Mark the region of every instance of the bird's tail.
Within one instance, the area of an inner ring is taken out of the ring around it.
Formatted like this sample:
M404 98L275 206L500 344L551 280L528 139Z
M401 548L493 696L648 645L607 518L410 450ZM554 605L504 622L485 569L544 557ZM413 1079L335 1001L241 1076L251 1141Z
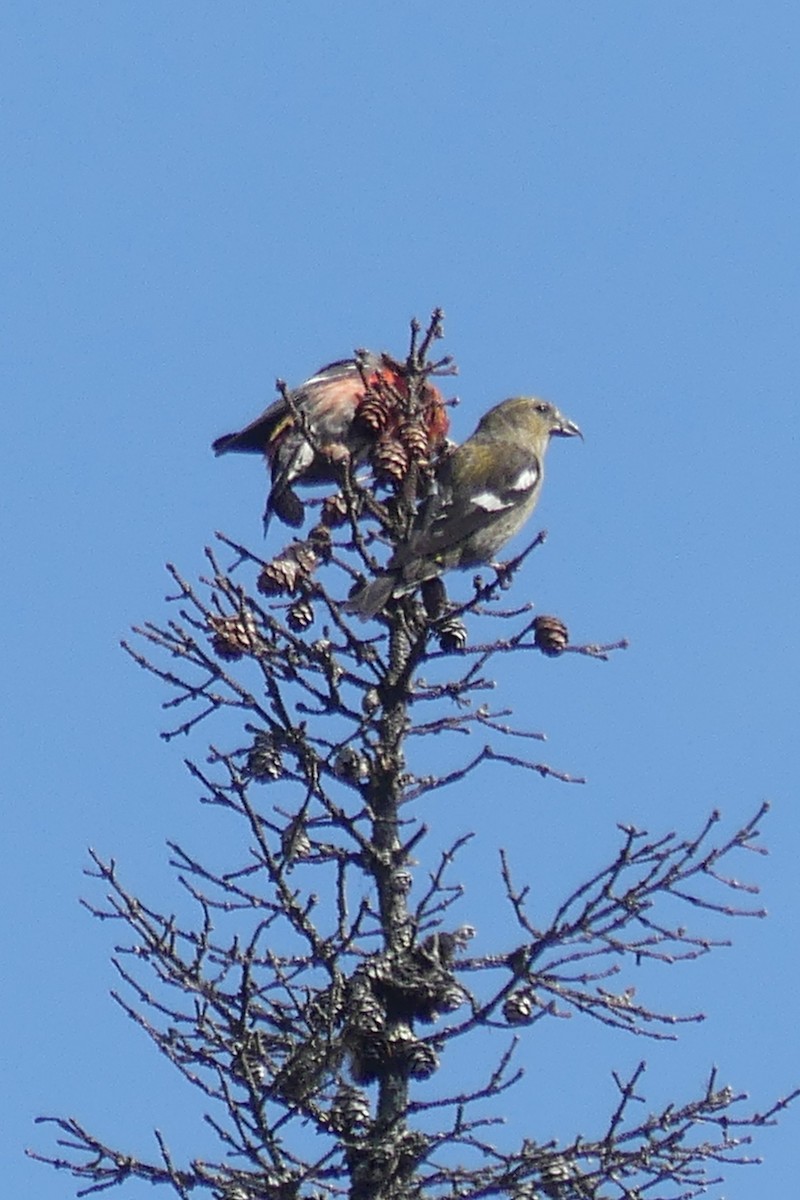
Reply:
M249 427L247 429L224 435L216 439L212 444L212 449L217 456L230 452L264 454L267 440L262 430L255 432Z
M362 587L342 605L343 611L358 615L361 619L366 620L377 615L388 603L391 598L398 581L395 572L387 572L380 575Z

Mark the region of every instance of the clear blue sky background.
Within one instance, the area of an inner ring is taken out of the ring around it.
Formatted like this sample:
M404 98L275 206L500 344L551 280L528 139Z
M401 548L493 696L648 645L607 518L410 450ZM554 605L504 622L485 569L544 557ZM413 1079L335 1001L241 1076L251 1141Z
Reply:
M445 306L449 349L460 363L456 436L465 436L487 405L518 390L546 393L585 428L586 444L555 444L539 520L551 537L527 566L519 588L566 619L576 640L631 637L631 649L611 662L525 660L502 685L531 725L549 732L548 761L590 778L582 790L542 780L487 812L480 787L499 784L488 772L425 814L442 835L477 825L484 848L465 860L470 890L462 916L479 926L482 949L501 937L487 918L496 846L507 844L543 904L614 852L617 821L691 831L717 805L731 826L770 797L769 859L750 857L736 867L761 883L771 920L737 924L733 949L649 980L641 998L710 1016L667 1049L567 1022L537 1026L525 1049L531 1133L590 1133L613 1100L609 1072L648 1057L652 1102L696 1093L711 1062L760 1107L800 1080L798 1036L798 418L800 13L794 2L524 3L57 3L8 0L0 18L3 482L2 1055L5 1102L0 1137L6 1194L52 1200L74 1194L72 1182L20 1157L24 1145L48 1143L31 1119L41 1112L74 1113L107 1138L149 1153L155 1123L179 1151L212 1156L189 1095L107 997L113 935L78 907L87 844L117 858L128 882L167 909L176 901L163 842L176 835L199 852L221 834L180 764L190 747L159 742L161 692L117 648L129 622L164 617L165 559L195 575L214 528L257 543L265 480L256 460L213 460L209 441L265 405L277 374L291 381L362 344L404 352L408 317ZM760 1138L765 1167L733 1173L723 1192L731 1200L790 1194L797 1178L798 1112Z

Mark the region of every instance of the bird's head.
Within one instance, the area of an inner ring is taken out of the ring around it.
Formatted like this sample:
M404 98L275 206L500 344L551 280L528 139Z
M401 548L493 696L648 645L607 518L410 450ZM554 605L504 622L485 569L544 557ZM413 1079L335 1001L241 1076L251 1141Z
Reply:
M513 440L517 437L527 439L554 436L583 436L578 425L566 417L549 401L537 397L521 396L508 399L496 405L483 416L476 432L494 438Z

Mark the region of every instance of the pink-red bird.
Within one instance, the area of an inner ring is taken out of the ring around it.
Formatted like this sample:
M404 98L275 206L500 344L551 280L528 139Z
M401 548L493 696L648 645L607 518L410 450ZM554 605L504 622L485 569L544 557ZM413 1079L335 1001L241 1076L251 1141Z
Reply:
M264 454L272 480L264 514L265 528L272 514L290 526L299 527L304 519L304 505L292 488L294 484L332 483L338 481L340 465L349 456L354 466L367 461L379 435L383 440L397 433L404 420L403 407L384 402L379 407L379 421L368 419L364 405L376 387L384 397L388 389L408 400L409 384L405 367L388 355L364 351L358 357L329 363L301 385L275 400L263 413L240 431L217 438L211 446L216 454L238 452ZM421 426L430 451L443 444L449 428L449 419L441 392L428 380L423 384Z

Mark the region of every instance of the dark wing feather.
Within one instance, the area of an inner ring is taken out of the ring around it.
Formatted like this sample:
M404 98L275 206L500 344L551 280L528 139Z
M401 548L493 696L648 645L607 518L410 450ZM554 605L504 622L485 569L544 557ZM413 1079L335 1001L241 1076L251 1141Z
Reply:
M419 527L404 546L398 548L389 566L399 567L418 559L438 559L460 545L473 534L491 524L504 512L522 502L536 487L542 474L538 457L527 448L510 444L503 448L502 462L498 464L496 447L489 450L473 444L464 455L457 451L447 463L440 484L439 493L432 498L421 517Z
M218 437L212 444L212 448L217 455L233 452L265 454L278 433L283 423L291 424L294 418L291 408L281 395L257 417L241 430ZM310 378L290 393L294 402L300 408L316 398L321 402L335 405L341 394L330 385L338 382L352 385L360 380L356 360L351 358L334 361L321 368ZM371 352L365 352L361 359L365 373L370 374L381 367L382 359Z

